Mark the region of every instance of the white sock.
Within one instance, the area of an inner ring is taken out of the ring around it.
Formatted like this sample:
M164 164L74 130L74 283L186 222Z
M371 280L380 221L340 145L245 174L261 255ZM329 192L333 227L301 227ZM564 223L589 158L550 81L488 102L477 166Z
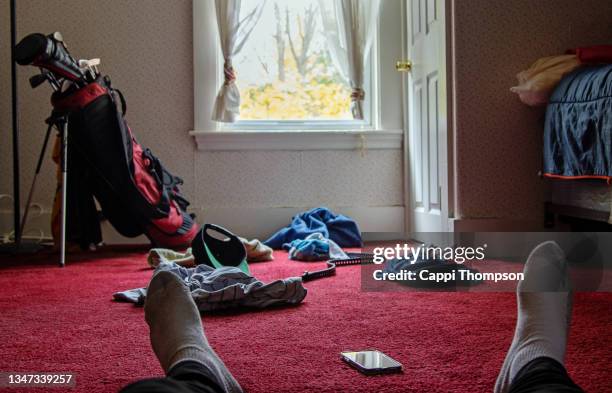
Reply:
M567 263L564 253L555 242L550 241L541 244L534 249L529 256L524 268L525 278L517 287L517 302L518 314L514 338L498 376L494 389L495 393L506 393L511 383L520 370L531 361L540 357L550 357L563 365L571 316L572 302L572 293L567 272Z
M241 388L224 364L210 346L204 335L200 314L192 298L188 288L179 277L169 271L161 271L153 277L147 290L147 295L145 303L145 319L150 328L150 336L152 347L162 367L166 373L179 362L188 361L198 362L206 366L215 376L226 392L242 392Z

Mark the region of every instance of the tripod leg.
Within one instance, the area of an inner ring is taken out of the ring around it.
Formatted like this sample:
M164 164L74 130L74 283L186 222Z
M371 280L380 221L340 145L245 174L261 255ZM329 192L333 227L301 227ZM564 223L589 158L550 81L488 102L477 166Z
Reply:
M67 170L68 148L68 121L65 117L61 123L61 163L62 183L61 206L60 242L60 267L65 267L66 247L66 230L67 212L66 208L67 204L67 186L68 176Z
M27 219L31 205L32 199L34 193L38 175L39 175L48 143L49 139L53 126L52 122L48 128L46 133L39 157L35 172L27 199L27 203L25 208L24 215L21 221L19 237L20 238L22 237L24 228L27 221Z

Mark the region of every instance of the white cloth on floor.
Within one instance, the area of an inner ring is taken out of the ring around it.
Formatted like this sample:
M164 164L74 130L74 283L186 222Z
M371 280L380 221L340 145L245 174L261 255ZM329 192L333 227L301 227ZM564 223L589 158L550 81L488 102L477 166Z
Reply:
M173 263L162 262L155 271L167 270L177 275L186 283L200 312L206 312L231 309L248 308L264 308L276 305L297 305L306 297L307 290L303 285L301 277L291 277L266 284L234 267L226 267L215 269L207 265L199 265L193 268L186 268ZM144 304L146 296L146 288L139 288L130 290L118 292L113 295L114 300L140 304Z
M184 254L173 250L160 248L154 248L149 251L147 259L148 265L156 269L160 263L165 262L173 262L180 266L187 267L191 267L195 266L195 259L192 253L192 249L188 248Z
M273 253L273 249L263 244L260 240L256 239L249 240L244 238L240 238L247 252L247 262L263 262L270 261L274 260Z

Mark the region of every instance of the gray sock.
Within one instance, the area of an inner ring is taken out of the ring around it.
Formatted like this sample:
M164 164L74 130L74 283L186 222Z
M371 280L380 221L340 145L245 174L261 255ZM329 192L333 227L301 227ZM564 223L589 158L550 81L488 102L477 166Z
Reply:
M200 314L192 298L189 290L179 277L169 271L161 271L154 276L149 285L145 305L145 319L150 328L150 336L152 347L162 367L166 373L174 366L180 362L187 361L194 361L205 365L215 376L226 392L242 392L241 388L224 364L210 346L204 335Z
M514 338L498 376L494 389L495 393L506 393L512 381L522 367L538 357L548 357L554 359L563 364L571 316L572 302L572 295L567 272L567 263L564 253L555 242L550 241L541 244L532 251L524 267L525 278L517 287L517 302L518 314Z

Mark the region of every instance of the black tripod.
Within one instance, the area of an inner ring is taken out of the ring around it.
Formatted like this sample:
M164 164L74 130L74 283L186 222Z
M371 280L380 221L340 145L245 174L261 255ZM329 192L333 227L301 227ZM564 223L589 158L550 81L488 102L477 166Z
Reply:
M38 160L35 172L29 192L24 214L21 222L20 229L22 232L26 223L36 185L48 144L51 132L54 127L58 129L60 140L60 159L61 181L62 190L61 195L60 228L60 266L65 267L66 243L66 230L67 214L66 210L67 204L67 187L68 173L67 169L68 149L68 115L53 111L50 117L45 121L48 125L44 140ZM17 235L21 238L21 232Z

